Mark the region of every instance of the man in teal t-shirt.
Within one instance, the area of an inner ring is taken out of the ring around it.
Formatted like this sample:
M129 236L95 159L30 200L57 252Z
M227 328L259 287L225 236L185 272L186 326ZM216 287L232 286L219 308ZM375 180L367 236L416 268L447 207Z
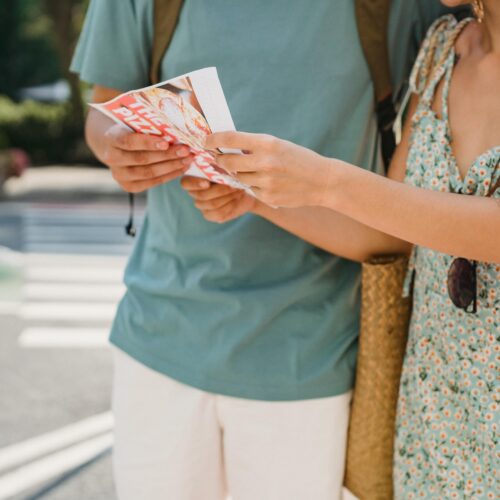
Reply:
M251 213L221 226L205 221L177 180L190 160L184 147L159 143L153 138L132 133L92 110L87 121L87 140L98 157L110 167L116 180L128 191L148 191L147 214L126 271L127 293L121 301L111 334L115 357L115 386L113 404L116 419L115 474L120 499L224 499L227 488L234 499L328 499L338 497L341 488L350 392L353 382L359 321L359 265L327 253ZM162 80L207 66L216 66L238 131L266 132L375 171L379 166L372 84L358 39L353 0L256 0L249 2L185 0L176 30L162 64ZM104 101L123 91L147 85L152 37L152 0L92 0L71 69L94 86L94 101ZM402 85L426 28L439 12L438 0L394 0L390 24L391 59L395 89Z

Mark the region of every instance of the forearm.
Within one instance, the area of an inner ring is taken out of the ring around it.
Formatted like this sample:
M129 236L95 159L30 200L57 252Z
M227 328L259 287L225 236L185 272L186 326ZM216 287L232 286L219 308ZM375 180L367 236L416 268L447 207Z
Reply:
M106 137L105 135L109 128L113 126L115 122L104 114L96 110L91 108L88 114L85 126L85 136L87 144L99 160L105 162L103 155L106 148Z
M409 253L411 246L407 243L369 227L346 216L326 208L317 207L295 208L288 209L284 208L275 209L259 202L253 212L306 241L326 251L348 259L362 262L368 260L371 256L395 253Z
M336 160L329 160L332 173L327 190L322 197L322 205L343 214L378 230L404 240L445 253L481 261L500 262L500 207L497 200L489 198L437 192L418 188L394 181Z

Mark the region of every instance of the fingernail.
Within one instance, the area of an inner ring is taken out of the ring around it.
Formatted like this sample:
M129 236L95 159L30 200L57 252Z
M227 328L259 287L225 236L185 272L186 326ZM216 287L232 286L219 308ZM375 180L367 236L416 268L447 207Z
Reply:
M179 149L176 154L180 157L184 157L188 155L189 155L190 152L189 149L185 148L181 149Z
M189 166L192 162L192 158L186 158L182 160L182 163L187 166Z
M210 183L207 181L202 181L199 183L199 187L203 189L208 189L210 187Z
M169 147L169 143L165 141L160 141L156 143L156 148L162 150L167 150Z

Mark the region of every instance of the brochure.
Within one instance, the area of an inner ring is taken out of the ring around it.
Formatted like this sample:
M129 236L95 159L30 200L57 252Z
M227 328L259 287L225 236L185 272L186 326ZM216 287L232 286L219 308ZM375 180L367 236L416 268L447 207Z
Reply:
M107 102L89 105L104 113L118 123L124 124L135 132L163 137L171 143L188 145L195 158L185 175L200 177L215 183L222 184L245 190L251 194L250 188L234 178L216 164L216 155L222 153L242 153L236 150L227 150L214 152L206 150L203 146L205 136L214 132L236 130L215 67L209 67L180 76L155 85L127 92Z

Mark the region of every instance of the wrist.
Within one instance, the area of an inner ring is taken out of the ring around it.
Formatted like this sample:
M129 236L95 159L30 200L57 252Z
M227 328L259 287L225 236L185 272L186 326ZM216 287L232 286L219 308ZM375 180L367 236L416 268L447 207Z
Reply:
M340 160L329 158L324 158L321 171L321 175L319 177L320 183L321 181L320 187L319 206L326 208L334 209L338 196L340 190L339 187L345 168L344 163Z
M254 198L254 202L253 206L250 211L253 214L261 217L266 218L266 216L269 212L269 210L274 210L273 208L267 205L256 198Z

